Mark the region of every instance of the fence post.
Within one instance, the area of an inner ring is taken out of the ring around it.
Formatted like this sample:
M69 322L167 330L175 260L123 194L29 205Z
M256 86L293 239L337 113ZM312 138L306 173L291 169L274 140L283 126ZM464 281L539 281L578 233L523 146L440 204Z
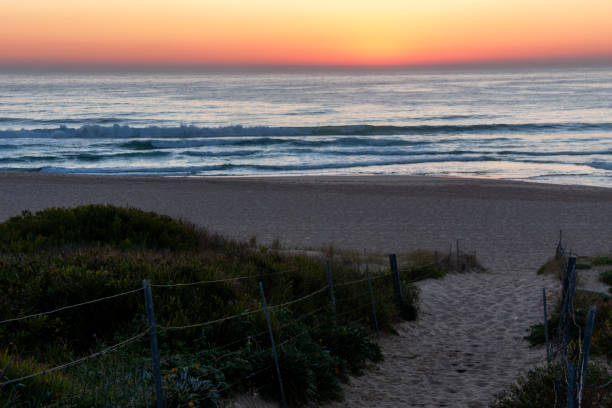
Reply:
M575 402L575 393L574 389L575 381L575 369L573 364L569 362L568 367L568 385L567 400L567 404L568 408L574 408Z
M568 259L567 272L566 274L567 278L567 303L565 311L566 314L565 319L564 341L563 346L565 347L569 344L570 334L570 325L572 321L574 292L576 284L576 273L575 271L576 257L571 255Z
M457 271L461 270L460 269L460 254L459 245L459 241L457 238L456 243L456 259Z
M567 345L569 341L569 332L571 319L571 312L573 309L573 295L572 291L575 286L571 284L572 280L575 284L575 280L572 279L572 275L574 271L576 258L574 257L568 258L568 263L564 272L562 290L563 299L562 300L562 306L558 324L558 335L560 350L562 354L563 358L565 358Z
M585 332L584 338L582 363L580 377L580 384L578 392L578 402L579 406L580 406L586 381L587 367L588 366L591 343L595 319L596 311L596 305L594 305L589 307Z
M555 259L559 259L561 258L563 254L562 239L562 230L560 230L559 239L558 245L557 246L555 255Z
M330 300L332 307L334 323L337 323L337 317L336 302L333 283L331 267L330 262L329 260L326 260L326 271L328 282L330 296Z
M402 302L401 286L400 284L399 273L397 265L397 261L396 254L393 253L389 255L390 265L392 275L394 292L395 298L396 303L401 304Z
M379 328L378 324L377 317L373 287L372 285L371 278L368 267L368 265L366 262L366 273L368 281L369 291L370 295L374 321L375 324L376 336L379 337Z
M434 264L437 270L438 266L438 251L436 251L438 250L434 251Z
M546 352L547 364L550 368L551 363L550 354L549 331L548 330L547 309L547 306L546 289L544 288L542 289L543 297L544 320L545 339L546 345Z
M161 378L160 361L157 338L155 318L153 304L150 282L147 280L143 280L143 285L145 300L145 305L149 329L150 345L152 356L152 364L155 387L156 392L157 408L164 408L163 392Z
M281 396L282 407L285 408L286 406L286 401L282 379L280 369L279 362L272 329L271 322L265 296L265 294L262 282L260 280L259 286L262 297L263 307L265 312L273 353L274 361L278 379Z

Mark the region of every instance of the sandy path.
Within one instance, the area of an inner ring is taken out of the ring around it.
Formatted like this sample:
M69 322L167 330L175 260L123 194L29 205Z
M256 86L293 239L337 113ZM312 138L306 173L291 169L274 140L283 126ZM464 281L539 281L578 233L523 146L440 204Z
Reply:
M559 286L548 277L535 277L532 271L498 270L492 273L452 275L442 280L428 280L420 284L422 299L419 321L400 324L398 328L399 336L386 336L381 343L386 360L366 376L353 379L345 389L346 401L335 406L369 407L373 406L434 407L486 407L492 396L513 382L525 368L546 361L543 349L529 349L523 339L529 325L542 321L541 288L546 287L549 292Z
M385 361L372 372L353 380L345 387L346 401L335 406L476 407L486 406L494 394L515 380L521 371L544 360L544 350L530 350L523 338L529 325L541 320L541 288L556 289L556 283L550 278L536 276L535 271L554 251L559 229L564 229L567 245L583 256L612 250L612 189L460 179L388 176L384 177L307 177L256 179L153 179L14 174L0 174L0 221L23 210L95 202L135 206L183 218L231 236L244 239L256 235L261 242L270 242L278 237L288 247L318 247L331 242L341 248L404 252L419 248L446 250L458 237L466 250L475 251L491 273L454 275L442 280L422 282L422 313L419 321L398 325L399 336L389 336L381 340Z

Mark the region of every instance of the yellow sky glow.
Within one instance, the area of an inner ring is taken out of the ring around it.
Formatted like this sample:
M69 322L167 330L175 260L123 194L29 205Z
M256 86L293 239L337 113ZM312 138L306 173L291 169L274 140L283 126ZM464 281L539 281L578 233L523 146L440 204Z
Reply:
M476 0L430 0L426 1L396 0L283 0L0 0L0 62L172 64L326 64L359 65L411 64L572 57L612 57L612 0L510 0L503 2Z

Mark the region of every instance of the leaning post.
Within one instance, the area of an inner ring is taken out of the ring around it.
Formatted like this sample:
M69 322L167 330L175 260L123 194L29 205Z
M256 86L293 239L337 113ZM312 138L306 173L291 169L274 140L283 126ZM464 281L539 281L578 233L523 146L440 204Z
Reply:
M164 406L163 392L161 378L160 359L159 354L154 311L151 289L150 282L147 280L143 280L143 285L145 300L145 306L147 315L149 336L150 338L150 345L152 357L152 365L156 396L156 404L157 408L163 408Z
M285 408L287 404L282 380L278 357L270 318L265 296L265 294L262 282L260 280L259 286L262 298L263 306L266 317L273 354L275 366L277 374L279 385L281 397L282 407Z

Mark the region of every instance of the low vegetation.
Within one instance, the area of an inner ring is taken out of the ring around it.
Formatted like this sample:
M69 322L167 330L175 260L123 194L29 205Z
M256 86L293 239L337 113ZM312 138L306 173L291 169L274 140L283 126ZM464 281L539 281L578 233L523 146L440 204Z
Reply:
M561 280L563 276L563 271L565 264L565 258L551 258L543 265L538 269L537 274L548 274L557 277Z
M574 319L570 328L570 337L571 341L578 343L579 337L583 335L589 306L594 305L597 307L591 353L612 359L612 297L599 293L577 290L574 297ZM532 346L536 346L545 344L544 324L540 323L531 327L529 335L526 338ZM557 333L561 307L561 303L557 303L548 321L549 331L549 335L552 340L554 338L559 334Z
M567 381L559 381L559 378L565 378L562 366L555 366L551 368L543 367L535 368L524 375L513 385L507 390L497 395L490 406L492 408L552 408L567 405ZM581 406L585 408L607 408L612 406L612 376L604 366L592 363L587 373L586 385Z
M573 310L573 317L569 327L570 336L567 350L567 361L572 362L576 368L580 365L580 349L583 339L589 306L596 305L595 321L591 349L591 361L588 367L586 385L582 407L602 408L612 406L612 375L609 370L609 363L612 359L612 297L599 293L580 290L576 290L574 295ZM523 376L511 387L497 396L491 406L493 408L519 407L523 408L552 407L567 404L567 367L562 363L547 367L537 367ZM554 305L548 321L549 335L551 343L560 336L559 329L562 302L559 298ZM550 259L539 269L537 273L548 273L561 278L566 259ZM541 323L531 327L529 335L525 337L532 346L545 345L545 325ZM601 265L602 260L598 261L594 258L582 264L587 265Z
M592 259L592 264L595 266L611 266L612 264L612 256L600 255L601 256L597 256Z
M602 272L599 277L602 282L610 286L612 286L612 270L608 270L603 272Z
M0 225L0 321L141 289L143 278L151 281L158 331L167 406L217 406L237 393L255 392L266 398L279 398L269 339L261 306L260 281L269 305L288 304L273 308L271 314L285 389L292 404L342 398L340 382L383 357L372 336L375 327L367 284L362 270L354 264L332 261L338 321L334 321L327 289L296 303L287 303L323 289L327 283L324 263L309 256L285 254L281 251L233 241L164 216L135 209L91 204L71 209L50 209L34 214L27 212ZM0 366L2 381L26 375L90 354L147 330L142 290L77 308L17 321L0 322ZM117 351L64 370L0 388L0 402L36 406L70 400L71 406L124 405L148 406L152 404L149 342L147 336ZM401 274L404 301L399 309L394 302L390 275L371 268L379 328L384 331L393 331L392 324L400 318L415 319L418 312L418 292L415 280L442 277L446 271L443 257L439 265L427 265L433 254L420 250ZM457 267L465 269L478 265L474 257L466 257ZM183 327L235 315L239 317L197 327ZM218 282L184 286L166 286L203 281ZM176 331L165 327L182 327Z

